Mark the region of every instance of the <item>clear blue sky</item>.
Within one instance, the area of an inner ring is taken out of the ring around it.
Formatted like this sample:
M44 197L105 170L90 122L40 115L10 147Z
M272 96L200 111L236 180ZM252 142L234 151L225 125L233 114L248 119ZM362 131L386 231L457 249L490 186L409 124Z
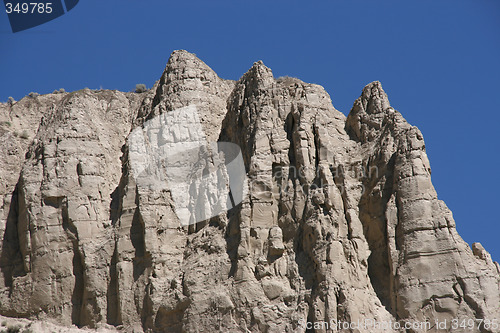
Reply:
M499 132L500 111L496 98L500 98L500 0L370 1L345 0L335 1L248 1L238 0L224 1L82 0L73 10L61 17L41 26L15 34L11 32L5 12L0 12L0 101L6 101L9 95L19 99L30 92L48 93L61 87L71 91L87 87L130 91L139 83L144 83L149 87L159 78L171 52L176 49L185 49L195 53L223 78L238 79L256 60L262 60L278 76L289 75L324 86L331 96L335 107L346 114L366 83L376 80L381 81L394 107L423 132L433 172L432 177L439 196L453 211L459 233L468 242L480 241L496 260L500 261L500 239L499 197L500 181Z

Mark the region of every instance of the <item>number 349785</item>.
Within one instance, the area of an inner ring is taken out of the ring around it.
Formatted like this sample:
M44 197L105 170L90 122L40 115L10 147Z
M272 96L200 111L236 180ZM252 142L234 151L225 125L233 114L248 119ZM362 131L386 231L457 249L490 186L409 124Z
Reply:
M34 14L38 13L39 14L48 14L52 13L52 3L38 3L33 2L29 3L16 3L18 4L7 3L5 4L6 8L6 14L15 13L19 13L28 14L26 13Z

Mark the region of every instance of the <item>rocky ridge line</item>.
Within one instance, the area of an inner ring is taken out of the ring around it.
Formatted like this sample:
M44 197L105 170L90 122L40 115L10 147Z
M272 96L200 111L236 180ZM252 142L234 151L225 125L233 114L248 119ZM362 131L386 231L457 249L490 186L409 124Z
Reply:
M26 98L11 106L0 104L0 193L1 279L0 315L45 320L68 326L154 332L305 332L302 323L338 320L349 322L370 319L386 322L398 320L421 321L476 319L492 320L500 318L500 269L480 244L474 243L471 249L458 235L451 212L438 197L432 185L422 134L393 109L379 81L365 86L347 118L333 107L330 97L322 87L292 78L275 79L270 69L258 61L237 82L221 79L203 62L187 51L174 51L156 87L144 94L83 90L71 93ZM129 133L157 115L195 104L209 141L227 141L240 145L251 187L250 196L229 212L188 227L180 226L170 190L139 186L131 172ZM476 332L500 332L482 325ZM13 135L25 128L26 138Z

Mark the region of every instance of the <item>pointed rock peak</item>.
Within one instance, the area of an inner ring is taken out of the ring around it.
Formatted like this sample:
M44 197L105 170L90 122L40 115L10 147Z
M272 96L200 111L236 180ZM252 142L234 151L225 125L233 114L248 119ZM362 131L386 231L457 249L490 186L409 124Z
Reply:
M183 79L204 76L208 73L209 76L217 77L214 71L194 54L189 52L185 50L177 50L172 52L166 66L163 76L168 75L170 80L167 80L167 83L173 79Z
M159 83L159 87L177 81L181 82L190 79L194 79L196 78L205 81L216 81L218 78L217 74L207 65L194 54L184 50L177 50L172 52L166 66Z
M383 112L390 107L389 99L387 95L383 89L381 83L378 81L374 81L365 86L359 99L358 100L366 113L371 114L375 114Z
M185 61L203 62L198 58L197 58L196 54L188 52L189 51L183 50L176 50L171 53L171 54L168 61L168 64L173 64L187 62Z
M255 62L251 68L243 75L239 81L251 86L255 85L260 87L269 85L275 82L273 74L271 69L264 65L264 63L260 60Z
M249 69L248 73L253 73L258 75L261 76L273 77L272 70L264 64L262 60L258 60L260 61L255 62L251 68Z
M357 140L361 140L363 142L374 140L380 133L385 116L389 110L393 110L390 105L387 95L384 91L380 82L378 81L374 81L365 86L360 97L355 101L346 121L346 131Z
M260 67L264 68L268 70L271 70L266 66L265 65L262 60L259 60L253 63L252 68L260 68Z
M172 52L162 75L157 85L151 108L152 110L162 101L166 99L173 93L181 89L186 90L208 89L207 87L214 87L224 80L220 79L216 73L193 53L183 50L177 50Z

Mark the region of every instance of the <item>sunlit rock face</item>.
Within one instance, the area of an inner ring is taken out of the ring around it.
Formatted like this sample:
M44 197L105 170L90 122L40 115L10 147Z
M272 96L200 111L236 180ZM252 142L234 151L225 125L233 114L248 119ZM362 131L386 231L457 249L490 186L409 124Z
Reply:
M431 171L422 134L391 107L379 81L367 84L347 118L333 107L330 97L322 87L288 77L275 79L263 62L257 62L236 82L223 79L194 55L185 51L173 52L159 81L145 94L84 90L78 92L27 97L12 105L0 104L0 315L49 322L68 327L145 332L340 332L435 332L447 325L442 331L465 332L500 332L494 321L500 318L500 268L478 242L470 248L457 233L452 214L438 197L431 181ZM394 323L426 323L420 327L400 330ZM344 329L335 323L366 323L362 326ZM451 327L465 320L475 320L475 325Z

